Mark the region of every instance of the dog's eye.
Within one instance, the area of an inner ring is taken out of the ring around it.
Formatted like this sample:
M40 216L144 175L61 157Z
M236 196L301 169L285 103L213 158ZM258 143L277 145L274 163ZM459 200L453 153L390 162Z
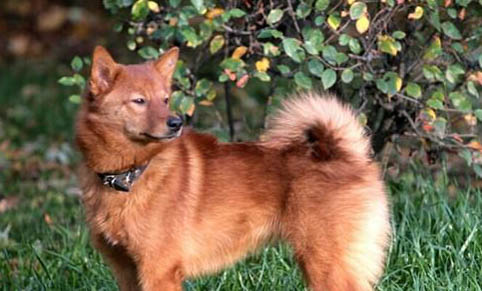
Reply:
M145 104L145 102L146 102L144 98L138 98L134 99L131 101L137 104Z

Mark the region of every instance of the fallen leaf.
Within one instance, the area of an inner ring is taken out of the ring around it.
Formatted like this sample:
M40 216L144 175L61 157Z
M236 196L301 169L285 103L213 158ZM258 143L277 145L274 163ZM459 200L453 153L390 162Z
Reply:
M205 106L212 106L213 104L214 103L208 100L203 100L199 102L200 105Z

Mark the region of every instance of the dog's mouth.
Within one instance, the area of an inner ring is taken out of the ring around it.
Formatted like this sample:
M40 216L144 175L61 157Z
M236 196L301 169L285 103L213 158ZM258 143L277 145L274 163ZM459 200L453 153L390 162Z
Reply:
M158 135L152 134L145 132L141 133L141 135L146 137L149 139L156 141L166 140L170 140L176 138L180 136L182 132L182 128L180 128L180 129L174 132L172 132L166 135Z

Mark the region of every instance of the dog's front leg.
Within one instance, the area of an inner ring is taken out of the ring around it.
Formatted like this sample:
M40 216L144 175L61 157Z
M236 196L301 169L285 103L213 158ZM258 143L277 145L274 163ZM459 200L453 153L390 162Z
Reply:
M179 263L174 260L170 260L169 257L157 255L153 256L144 256L141 260L138 266L140 283L143 291L182 291L182 282L184 277L182 269Z

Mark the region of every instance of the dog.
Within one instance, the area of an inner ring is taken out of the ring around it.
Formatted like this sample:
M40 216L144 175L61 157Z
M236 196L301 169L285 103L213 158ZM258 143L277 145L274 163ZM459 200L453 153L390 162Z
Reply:
M288 99L278 113L269 118L268 127L259 142L220 143L211 135L198 133L184 126L181 118L169 110L172 78L179 55L179 48L172 48L156 60L134 65L117 64L106 49L99 46L94 50L90 78L76 122L76 143L83 156L83 162L79 173L86 218L89 225L93 245L99 250L112 270L121 290L182 290L183 279L215 272L231 265L267 243L280 239L290 244L310 290L373 290L382 273L390 236L389 209L385 188L379 168L371 158L370 142L352 109L330 95L311 92L301 93Z

